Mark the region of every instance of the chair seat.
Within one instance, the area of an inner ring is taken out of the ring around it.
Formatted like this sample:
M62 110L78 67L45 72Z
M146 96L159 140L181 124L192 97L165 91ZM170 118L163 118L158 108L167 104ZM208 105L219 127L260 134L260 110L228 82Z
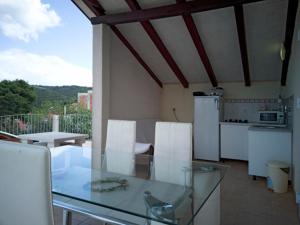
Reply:
M19 137L15 135L2 131L0 131L0 140L9 141L15 142L19 142L20 143L21 141Z
M149 151L150 151L150 150L152 146L150 143L140 143L136 142L135 145L135 154L143 154Z

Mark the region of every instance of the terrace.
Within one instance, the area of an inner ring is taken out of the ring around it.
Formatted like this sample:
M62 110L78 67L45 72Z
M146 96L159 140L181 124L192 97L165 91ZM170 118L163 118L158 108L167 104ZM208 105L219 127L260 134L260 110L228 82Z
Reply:
M300 161L299 85L300 19L297 0L216 0L212 1L126 0L72 0L75 10L80 10L93 27L93 101L92 114L41 115L37 114L0 116L0 130L14 135L21 143L0 142L0 165L5 167L6 172L0 171L4 187L0 194L6 203L0 203L0 225L18 225L29 213L32 217L27 224L70 224L140 224L250 225L299 225ZM23 194L13 199L14 193L18 192L16 180L6 175L8 171L23 175L24 190L34 194L26 179L31 180L42 194L33 199L30 205ZM277 181L271 175L269 163L275 160L281 162L278 171L285 190L277 191ZM85 143L75 141L76 135L84 135ZM32 171L43 171L35 174L38 179L30 179ZM73 141L66 140L65 134L72 135ZM62 136L61 140L53 139L54 134ZM13 216L15 210L19 215Z

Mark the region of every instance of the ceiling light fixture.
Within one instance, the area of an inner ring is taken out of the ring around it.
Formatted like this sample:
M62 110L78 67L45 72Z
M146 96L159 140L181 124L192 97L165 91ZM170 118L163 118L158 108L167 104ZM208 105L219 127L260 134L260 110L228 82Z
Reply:
M285 43L282 43L280 49L280 57L281 61L284 61L285 59L286 54L286 50L284 44Z

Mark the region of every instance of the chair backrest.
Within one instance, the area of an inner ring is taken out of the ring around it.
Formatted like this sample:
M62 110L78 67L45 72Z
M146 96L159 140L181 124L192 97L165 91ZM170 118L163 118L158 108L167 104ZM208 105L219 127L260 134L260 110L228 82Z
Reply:
M140 119L136 121L136 142L143 143L148 143L154 145L155 137L155 125L157 121L160 121L157 119Z
M2 131L0 131L0 140L7 141L18 142L20 143L21 141L19 137L15 135Z
M51 186L50 169L50 152L46 147L10 142L4 141L0 141L0 225L54 225L53 216Z
M135 166L135 153L136 131L136 121L112 120L108 120L107 133L106 146L105 150L106 158L107 170L111 172L119 173L127 175L133 175Z
M192 161L192 124L190 123L159 122L156 123L155 136L154 159L154 175L156 180L177 184L184 185L190 185L190 174L186 168L190 168Z

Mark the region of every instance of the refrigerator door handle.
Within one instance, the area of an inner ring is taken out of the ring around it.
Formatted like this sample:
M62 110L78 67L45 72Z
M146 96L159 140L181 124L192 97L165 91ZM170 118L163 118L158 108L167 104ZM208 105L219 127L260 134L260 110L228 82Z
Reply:
M219 104L219 100L217 99L215 99L216 107L219 111L219 106L220 108Z

